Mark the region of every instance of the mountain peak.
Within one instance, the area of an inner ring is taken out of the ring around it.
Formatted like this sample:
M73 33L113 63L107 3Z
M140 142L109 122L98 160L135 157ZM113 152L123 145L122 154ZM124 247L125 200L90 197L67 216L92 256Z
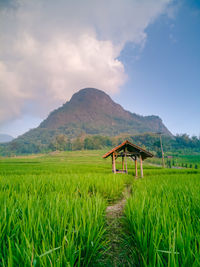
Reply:
M70 135L77 135L84 131L87 134L96 134L112 136L124 133L134 134L148 132L161 132L168 135L172 135L163 124L161 119L156 116L142 116L126 111L118 104L113 101L108 94L98 89L92 88L83 88L72 96L69 102L67 102L61 107L51 113L46 120L43 121L39 127L51 130L64 129L65 134L70 132Z
M98 89L94 88L85 88L83 89L82 89L73 95L70 101L69 102L73 104L79 103L83 103L85 102L86 106L87 105L92 103L96 105L105 104L111 104L112 100L109 95L108 95L104 92Z
M81 97L79 96L84 97L95 96L104 97L106 96L110 98L109 95L108 95L103 91L99 89L93 88L85 88L80 90L72 96L71 100L77 97Z

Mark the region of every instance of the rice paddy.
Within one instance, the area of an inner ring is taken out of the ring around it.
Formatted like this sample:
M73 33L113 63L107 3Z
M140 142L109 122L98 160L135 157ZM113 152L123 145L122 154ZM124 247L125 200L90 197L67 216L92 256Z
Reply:
M76 152L65 152L46 155L12 158L0 158L0 266L111 266L112 242L109 233L112 229L108 226L106 216L106 207L115 203L123 197L123 191L128 184L131 188L131 193L127 200L119 226L121 249L120 257L127 257L126 261L132 266L200 266L200 173L199 169L163 169L146 165L144 171L144 179L135 180L133 176L133 164L130 160L128 167L130 171L128 175L122 174L115 175L111 173L111 162L101 158L105 151L81 151ZM116 264L112 266L122 266L120 262Z
M132 191L132 196L128 199L125 211L126 238L131 250L132 261L137 265L139 261L142 266L200 266L200 193L200 175L195 173L170 173L157 176L149 177L145 180L134 183Z

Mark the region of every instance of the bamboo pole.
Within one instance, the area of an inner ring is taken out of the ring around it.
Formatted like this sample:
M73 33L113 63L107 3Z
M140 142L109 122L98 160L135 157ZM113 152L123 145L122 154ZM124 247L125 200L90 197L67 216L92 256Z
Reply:
M143 165L142 156L140 154L140 164L141 174L141 178L143 178Z
M162 141L162 137L160 133L160 143L161 147L162 159L162 167L165 168L164 155Z
M122 156L122 169L124 172L124 156Z
M137 156L135 156L135 178L139 177L138 176L137 167Z
M113 154L111 155L112 163L112 172L114 172L114 163Z
M126 152L127 154L127 149L125 147L125 163L126 169L126 173L128 173L127 170L127 157Z
M113 171L115 175L116 173L116 166L115 157L115 153L113 153Z

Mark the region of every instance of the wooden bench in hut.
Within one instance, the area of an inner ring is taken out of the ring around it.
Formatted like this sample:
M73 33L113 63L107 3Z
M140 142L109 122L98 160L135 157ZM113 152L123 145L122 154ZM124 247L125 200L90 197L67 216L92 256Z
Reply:
M133 144L127 140L121 144L111 150L104 155L103 158L107 158L107 157L111 156L112 160L112 169L113 173L128 173L127 166L127 157L130 157L135 163L135 176L137 179L138 175L137 168L137 164L138 158L140 161L141 177L143 177L143 160L144 160L149 157L153 157L153 154L134 144ZM122 170L117 170L116 167L116 159L119 157L123 158L122 159Z

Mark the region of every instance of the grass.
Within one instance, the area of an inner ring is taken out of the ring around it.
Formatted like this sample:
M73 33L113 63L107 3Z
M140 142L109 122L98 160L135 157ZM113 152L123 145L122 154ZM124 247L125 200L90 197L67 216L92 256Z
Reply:
M193 168L200 169L200 156L199 154L195 155L178 155L180 156L174 155L172 153L171 158L166 158L165 156L165 163L166 167L169 167L169 160L171 164L171 167L176 167ZM162 158L157 158L153 157L155 158L150 158L145 161L151 164L160 165L161 167L162 163Z
M108 231L112 231L111 227L107 228L105 211L107 206L121 199L126 185L132 185L132 194L128 199L123 219L119 226L119 231L123 238L121 248L127 251L124 255L129 255L130 266L134 265L145 266L200 266L199 250L200 230L200 210L199 206L200 200L199 194L200 190L200 171L193 169L163 169L152 166L145 166L144 174L145 178L136 181L133 177L133 164L131 160L128 167L131 172L127 175L122 174L112 175L110 160L103 160L101 156L105 151L76 151L68 152L53 153L46 155L33 155L28 157L6 158L0 158L0 266L111 266L112 262L110 248L112 246ZM123 257L123 250L121 252L119 257ZM117 235L117 228L114 233Z
M131 177L122 175L114 176L110 171L110 163L102 160L99 152L76 152L68 152L55 155L23 158L2 159L0 165L0 229L1 233L0 246L0 266L16 266L20 264L22 266L92 266L106 250L108 241L105 237L105 210L108 203L120 198L126 183L130 183Z
M130 250L131 259L137 266L139 262L141 266L200 266L200 193L200 172L192 173L185 170L178 171L170 170L162 170L159 175L149 175L146 179L138 181L133 185L133 195L128 199L125 211L125 216L124 223L126 232L125 237L127 243Z

